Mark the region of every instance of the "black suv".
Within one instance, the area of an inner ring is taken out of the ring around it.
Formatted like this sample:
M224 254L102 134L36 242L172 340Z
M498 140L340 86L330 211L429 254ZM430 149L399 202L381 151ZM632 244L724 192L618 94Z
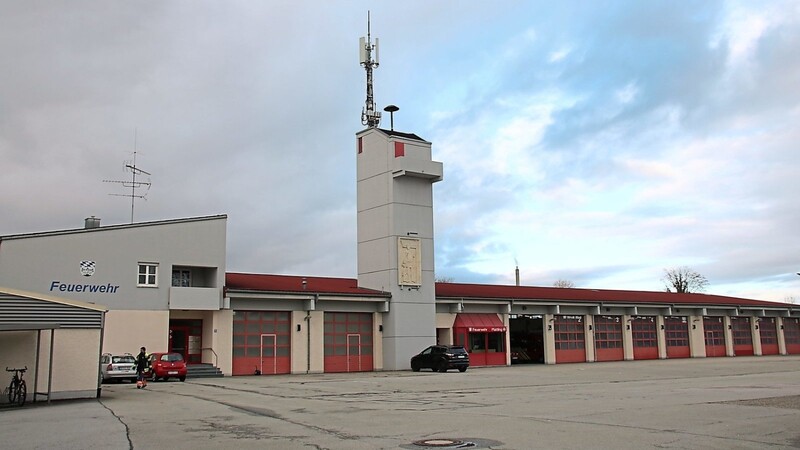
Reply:
M412 370L416 372L423 368L429 368L434 371L445 372L449 369L457 368L460 372L465 372L469 366L469 356L463 346L445 345L434 345L427 348L418 354L412 357L410 363Z

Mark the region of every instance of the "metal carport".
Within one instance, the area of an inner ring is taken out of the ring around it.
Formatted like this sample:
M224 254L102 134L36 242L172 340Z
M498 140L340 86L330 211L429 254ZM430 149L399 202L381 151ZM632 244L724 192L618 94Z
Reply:
M91 367L97 367L102 347L103 331L106 308L98 305L0 287L0 341L5 341L0 348L0 366L14 365L21 366L15 361L23 361L26 366L32 366L33 402L40 396L46 397L49 403L53 395L54 376L63 378L64 392L60 393L60 398L75 398L86 397L89 385L93 386L95 395L99 396L99 376L94 377L94 381L85 380L85 370L78 373L67 364L57 364L55 360L77 361L91 363ZM57 334L69 344L77 340L81 345L67 345L66 349L59 349L59 343L56 338ZM32 344L25 332L36 333L35 344ZM86 335L81 334L81 330L91 330L88 335L92 341L86 342ZM46 365L42 357L43 343L46 348ZM41 380L46 386L46 390L40 392L39 385ZM49 337L48 342L42 343L43 332ZM47 369L47 375L44 379L39 372ZM15 338L6 338L16 332ZM71 337L69 333L78 333ZM59 351L66 353L59 355Z

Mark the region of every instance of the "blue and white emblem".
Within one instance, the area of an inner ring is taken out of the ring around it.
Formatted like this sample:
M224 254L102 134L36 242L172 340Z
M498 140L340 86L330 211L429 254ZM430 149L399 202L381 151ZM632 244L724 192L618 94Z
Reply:
M96 263L92 261L85 260L80 262L80 274L86 277L92 276L95 273Z

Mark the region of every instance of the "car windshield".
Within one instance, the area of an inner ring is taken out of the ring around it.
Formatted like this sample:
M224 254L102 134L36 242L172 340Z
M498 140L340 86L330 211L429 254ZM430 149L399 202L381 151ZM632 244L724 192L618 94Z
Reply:
M125 355L127 356L112 356L112 363L134 363L135 361L134 357L129 355Z
M183 361L183 357L179 354L166 354L161 357L162 362L163 361L172 362L176 362Z

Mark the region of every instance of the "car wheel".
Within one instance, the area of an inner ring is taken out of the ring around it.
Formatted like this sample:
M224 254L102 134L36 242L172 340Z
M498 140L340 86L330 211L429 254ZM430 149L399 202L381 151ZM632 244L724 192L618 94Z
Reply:
M460 373L461 371L462 373L467 371L467 367L461 367L458 369Z
M182 382L183 382L187 379L185 378L187 377L183 376L178 379Z
M438 365L438 371L442 373L446 372L448 368L447 363L447 362L443 360Z
M411 368L413 372L419 372L421 368L419 363L417 362L415 362L411 364Z

